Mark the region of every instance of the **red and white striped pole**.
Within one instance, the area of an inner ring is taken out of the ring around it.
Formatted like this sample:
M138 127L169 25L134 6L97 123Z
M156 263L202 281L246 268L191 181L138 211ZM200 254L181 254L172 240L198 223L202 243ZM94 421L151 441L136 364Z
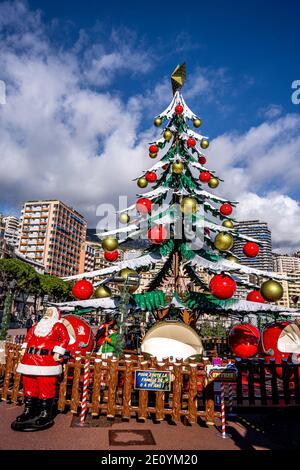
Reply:
M222 381L221 384L221 413L222 431L222 438L226 438L226 431L225 414L225 406L224 389L224 385Z
M87 408L87 397L88 391L89 373L90 363L90 359L88 356L85 361L84 368L84 372L83 391L81 405L80 422L80 426L83 426L85 421L86 414Z

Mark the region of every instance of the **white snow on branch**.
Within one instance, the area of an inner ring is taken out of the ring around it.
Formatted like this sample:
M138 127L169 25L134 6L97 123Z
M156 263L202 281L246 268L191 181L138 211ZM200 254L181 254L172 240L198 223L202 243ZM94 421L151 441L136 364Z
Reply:
M213 271L219 273L223 271L234 272L243 272L249 274L255 274L259 276L264 277L281 280L293 280L293 278L285 275L279 274L277 272L260 270L239 264L231 262L227 260L220 260L216 262L207 260L199 255L197 255L191 260L187 261L187 264L198 265Z
M145 255L115 263L109 267L94 271L84 273L76 275L63 278L63 280L67 281L105 276L119 271L124 268L128 268L135 269L140 267L147 266L154 264L162 260L164 260L167 258L157 254L147 254Z

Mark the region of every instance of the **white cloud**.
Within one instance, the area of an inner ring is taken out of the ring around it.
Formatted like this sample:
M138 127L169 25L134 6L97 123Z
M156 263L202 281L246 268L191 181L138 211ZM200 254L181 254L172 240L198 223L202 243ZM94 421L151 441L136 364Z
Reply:
M283 109L282 106L274 104L270 104L270 105L264 108L259 109L258 111L258 115L261 117L272 120L278 118L283 113Z
M87 52L89 37L83 30L73 50L57 50L49 41L39 12L31 13L21 2L11 3L0 3L0 29L1 79L7 82L7 104L0 107L0 199L5 206L15 207L25 200L39 198L59 198L72 205L89 219L90 226L97 225L96 208L99 203L115 202L120 194L128 195L131 204L138 189L132 180L154 162L146 157L148 144L158 132L154 127L141 133L139 129L145 112L151 109L153 116L162 111L171 98L169 78L161 79L154 89L131 97L126 103L103 88L121 73L148 73L151 61L151 52L142 47L135 37L129 35L129 41L122 43L122 35L115 31L111 34L109 46L100 40ZM299 158L300 150L300 115L273 115L273 119L241 134L228 133L214 139L208 151L208 166L215 170L226 181L218 187L218 194L241 202L235 214L240 218L253 218L268 222L271 229L275 248L299 249L297 234L300 223L299 205L293 197L297 193L300 176ZM191 100L200 96L215 101L226 90L230 81L226 70L220 68L218 73L205 69L196 69L186 84L185 98ZM101 92L95 85L101 86Z

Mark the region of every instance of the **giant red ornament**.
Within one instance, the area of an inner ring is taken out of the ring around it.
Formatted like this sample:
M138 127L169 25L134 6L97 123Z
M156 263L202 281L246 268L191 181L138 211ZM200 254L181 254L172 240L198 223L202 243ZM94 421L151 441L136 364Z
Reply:
M236 290L236 284L234 280L230 276L221 274L219 274L214 276L211 280L209 285L209 289L213 296L215 296L215 297L223 300L232 297Z
M198 163L202 165L204 165L207 161L206 157L202 156L201 155L198 159Z
M158 148L155 144L152 144L149 148L149 153L157 153L159 149Z
M190 148L195 146L196 144L196 140L193 138L191 137L187 139L187 146Z
M146 180L151 183L155 182L157 180L157 176L155 172L147 172L145 176Z
M259 330L254 326L250 324L239 324L234 326L230 329L228 340L230 349L235 356L245 359L252 357L257 354L259 346L260 334Z
M136 210L141 214L146 214L151 212L152 206L152 202L150 199L146 198L141 198L136 201Z
M72 289L72 293L75 298L79 300L86 300L90 298L92 296L93 292L93 287L92 283L86 280L80 280L75 282Z
M182 105L180 104L178 104L175 108L176 115L177 114L179 115L182 114L184 109Z
M66 349L70 352L70 357L75 356L76 351L78 351L83 355L88 352L92 352L94 344L94 336L91 328L83 319L76 315L70 315L63 316L62 322L67 329L70 337L70 341Z
M225 203L221 205L220 209L220 213L223 215L229 215L231 214L233 209L231 205L229 203Z
M160 244L164 242L166 240L167 236L167 231L163 225L160 224L153 227L149 230L148 231L148 237L150 241L155 244Z
M256 243L252 242L247 242L243 247L243 251L246 256L249 257L255 257L258 255L259 251L259 247Z
M261 294L259 290L252 290L254 291L249 292L246 299L248 301L256 302L261 303L265 303L265 299L261 296Z
M208 183L210 181L211 177L211 176L210 172L205 171L201 171L199 176L199 180L204 183Z
M112 262L117 260L119 256L119 254L118 250L115 250L111 252L104 252L104 257L107 261Z

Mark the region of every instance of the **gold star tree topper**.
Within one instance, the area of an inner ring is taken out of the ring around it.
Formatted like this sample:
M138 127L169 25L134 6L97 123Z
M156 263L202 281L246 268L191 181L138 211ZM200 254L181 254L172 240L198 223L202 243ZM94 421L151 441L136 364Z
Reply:
M182 88L186 79L186 64L184 63L180 65L177 65L171 76L171 81L172 85L173 95L180 89Z

